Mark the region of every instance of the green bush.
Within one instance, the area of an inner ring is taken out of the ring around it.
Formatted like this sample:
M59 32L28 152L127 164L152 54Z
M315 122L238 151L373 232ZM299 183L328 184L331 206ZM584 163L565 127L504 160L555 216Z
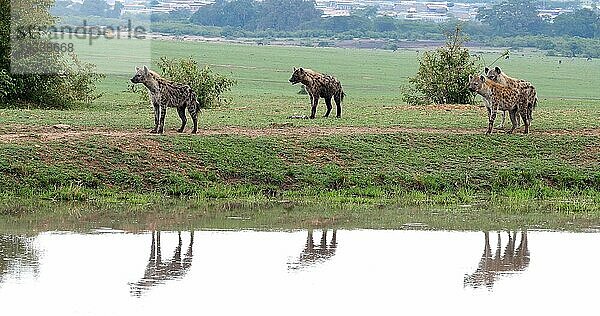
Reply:
M202 108L206 108L220 106L228 101L223 97L223 93L230 91L233 86L236 82L235 79L213 72L209 66L200 67L196 61L191 58L172 59L165 57L161 57L158 64L164 77L173 81L190 85L197 95L200 104Z
M435 103L436 104L473 104L475 99L473 94L467 88L469 75L475 75L481 67L479 58L471 56L468 49L463 47L466 38L461 35L461 30L458 25L454 32L447 37L446 45L434 51L426 52L420 60L420 64L417 74L413 77L409 78L409 86L403 88L403 100L408 103L414 105Z
M0 102L3 102L9 98L9 96L15 93L15 85L13 80L5 69L0 69Z
M42 29L54 25L55 19L49 14L48 9L54 5L54 0L34 0L10 1L0 0L0 105L33 106L48 108L66 108L78 102L88 102L98 97L95 93L95 83L104 76L95 73L93 65L78 61L75 55L70 55L63 53L46 51L40 48L46 47L52 43L45 38L46 33L42 31L38 36L34 36L11 40L10 32L11 28L19 30L34 26ZM33 6L37 10L30 10Z

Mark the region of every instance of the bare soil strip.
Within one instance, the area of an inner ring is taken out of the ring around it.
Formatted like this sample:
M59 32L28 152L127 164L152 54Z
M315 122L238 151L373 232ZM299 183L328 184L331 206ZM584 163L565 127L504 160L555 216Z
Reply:
M350 126L330 127L296 127L283 125L263 128L229 127L221 127L210 129L202 129L198 131L198 136L230 135L238 135L250 137L280 136L291 137L317 137L335 135L393 134L405 133L444 134L467 135L484 134L485 129L468 129L426 128L390 127L354 127ZM101 136L119 138L131 138L160 137L166 135L180 135L174 130L166 131L164 135L154 135L145 130L113 130L94 128L81 128L57 129L50 126L19 126L15 132L0 134L0 142L51 141L86 138L92 136ZM570 135L575 136L600 136L600 129L564 130L552 130L532 131L531 136L539 135L554 136ZM495 133L507 133L502 130L496 130ZM516 132L521 135L521 130Z

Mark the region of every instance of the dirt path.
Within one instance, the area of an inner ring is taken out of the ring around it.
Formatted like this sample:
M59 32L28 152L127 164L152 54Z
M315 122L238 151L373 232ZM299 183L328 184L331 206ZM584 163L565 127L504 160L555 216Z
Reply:
M485 129L418 128L396 127L354 127L350 126L330 127L296 127L283 125L264 128L230 127L222 127L211 129L202 129L198 131L198 136L227 135L239 135L251 137L274 136L303 137L338 135L390 134L403 133L448 134L464 135L483 134ZM49 126L21 126L14 128L15 132L0 134L0 142L44 141L53 141L65 139L79 139L94 136L101 136L119 138L162 137L143 130L112 130L96 128L74 128L62 129ZM584 129L580 130L555 130L533 131L531 135L562 135L585 136L600 136L600 129ZM164 135L179 135L176 131L168 130ZM496 133L506 133L497 129Z

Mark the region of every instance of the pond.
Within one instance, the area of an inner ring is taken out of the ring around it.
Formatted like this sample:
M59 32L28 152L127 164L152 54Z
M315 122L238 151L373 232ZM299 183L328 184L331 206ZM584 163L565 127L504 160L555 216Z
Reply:
M99 229L84 233L53 231L20 235L0 233L0 310L3 315L164 315L190 314L227 315L305 315L311 313L334 315L356 314L371 315L442 315L567 314L581 314L597 310L597 287L600 282L600 250L600 234L545 231L512 231L490 232L397 230L222 231L217 230L129 232L109 229Z

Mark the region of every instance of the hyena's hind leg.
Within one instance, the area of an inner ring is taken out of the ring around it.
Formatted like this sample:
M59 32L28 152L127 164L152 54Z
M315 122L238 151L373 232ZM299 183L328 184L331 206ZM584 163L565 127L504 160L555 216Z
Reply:
M530 115L528 106L525 106L525 108L519 111L519 113L523 121L524 129L524 134L528 134L529 133L530 119Z
M517 117L516 119L517 113L517 109L515 108L516 109L509 110L509 115L511 120L512 126L512 127L508 132L509 134L513 133L513 132L516 128L518 123L517 122Z
M185 107L178 107L177 109L179 117L180 117L182 124L180 128L180 129L176 130L180 133L183 132L186 125L187 121L185 110Z
M336 116L337 118L341 118L342 112L341 104L343 100L344 95L343 91L338 93L334 95L334 100L336 104Z
M326 97L325 100L326 105L327 109L326 113L325 113L324 117L328 117L329 116L332 109L332 105L331 101L332 97L330 96L331 97Z
M192 102L192 104L188 105L188 112L189 112L193 122L193 128L192 133L196 134L197 132L197 124L198 120L197 119L199 108L199 104L196 103L198 102Z
M500 128L504 128L505 126L506 112L508 111L504 110L502 112L502 119L501 124L497 127ZM516 126L517 128L520 127L520 121L519 116L517 116L515 117L516 121Z
M504 109L502 112L502 118L501 122L498 126L498 128L504 128L505 124L506 115L506 111Z

